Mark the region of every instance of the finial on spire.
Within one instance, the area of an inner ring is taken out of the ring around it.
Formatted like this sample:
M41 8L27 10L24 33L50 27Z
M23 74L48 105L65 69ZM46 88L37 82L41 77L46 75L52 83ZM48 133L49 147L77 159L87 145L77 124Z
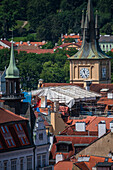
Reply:
M86 10L86 17L84 29L85 29L85 38L86 40L89 39L89 25L88 16L88 12Z
M99 39L99 33L98 20L98 11L96 10L95 23L95 29L96 39Z
M10 62L8 68L6 70L6 77L4 78L19 78L19 71L17 67L16 66L14 54L13 44L13 40L11 44L11 49Z
M82 15L81 28L81 38L83 38L83 34L84 26L84 10L82 10Z

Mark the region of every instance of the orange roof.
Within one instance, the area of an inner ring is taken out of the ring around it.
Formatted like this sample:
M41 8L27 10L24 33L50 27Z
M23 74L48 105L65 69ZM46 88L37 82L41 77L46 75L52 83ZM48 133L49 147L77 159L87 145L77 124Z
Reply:
M72 142L72 150L71 150L68 152L64 153L64 152L62 153L64 157L64 159L67 159L67 157L70 158L73 154L74 156L75 151L74 144L87 144L87 145L91 143L97 139L97 137L95 136L90 136L86 135L88 136L84 136L80 135L82 136L78 136L72 135L73 136L69 135L64 135L66 136L58 135L60 136L55 136L55 140L56 142L52 145L51 154L53 159L55 159L56 153L57 155L56 148L56 144L60 142L65 142L63 141L68 142Z
M38 54L47 53L54 53L54 50L52 49L17 49L18 53L21 51L26 51L28 53L34 53Z
M67 38L73 38L80 39L80 36L78 35L65 35L62 37Z
M69 161L59 161L58 163L54 165L54 170L72 170L73 166L73 162Z
M104 121L106 122L106 128L109 129L110 129L110 123L113 119L113 118L103 117L96 117L92 120L93 121L86 126L86 130L91 131L98 131L98 123L103 120Z
M97 116L88 116L84 119L79 120L77 119L73 120L75 119L71 120L72 122L71 126L72 125L75 125L76 122L85 122L87 124L92 122L96 117ZM68 120L67 123L70 123L70 120Z
M37 45L38 46L46 44L45 42L28 42L30 43L25 42L19 43L21 42L15 42L16 45L21 46L29 46L29 44L34 45L34 46Z
M63 47L61 48L68 47L70 45L74 45L79 48L82 46L77 43L65 43L59 46L54 47L54 49L57 49Z
M90 157L89 161L85 162L87 161L79 162L75 163L75 165L76 165L81 168L81 167L85 170L87 166L87 170L92 170L92 166L93 167L99 162L104 162L106 158L104 157L94 156L90 156ZM110 158L108 158L108 162L113 163L112 159ZM85 157L88 157L88 155L85 155ZM82 157L84 157L83 154Z
M113 48L112 47L111 52L113 52Z
M0 108L0 123L12 122L13 121L27 120L29 119L23 117L19 115L17 115L10 111L3 108Z
M113 99L109 99L106 97L101 97L97 103L99 104L112 105L113 105Z
M83 84L78 84L66 83L44 83L44 87L49 87L62 86L66 86L71 85L76 86L83 87Z

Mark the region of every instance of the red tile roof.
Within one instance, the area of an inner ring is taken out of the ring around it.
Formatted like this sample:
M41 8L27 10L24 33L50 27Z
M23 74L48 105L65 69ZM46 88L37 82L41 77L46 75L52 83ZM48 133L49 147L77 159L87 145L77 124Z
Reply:
M52 49L33 49L35 50L29 49L19 49L17 50L19 54L20 51L26 51L28 53L34 53L38 54L49 53L54 53L54 50Z
M6 40L0 40L0 41L10 47L11 47L11 42L10 42ZM16 44L14 42L13 46L16 47Z
M25 42L19 43L21 42L15 42L16 45L21 46L29 46L29 44L35 46L35 45L40 46L46 44L45 42L31 42L27 43L29 42Z
M89 161L85 162L87 161L77 162L74 164L76 165L80 168L86 170L84 169L88 170L92 170L93 166L94 168L95 166L98 162L105 162L106 157L105 159L105 157L94 156L90 156L90 160L89 158ZM113 163L112 159L110 158L109 157L107 162L112 163ZM83 155L80 157L89 157L88 155L83 156Z
M59 161L58 163L54 165L54 170L72 170L73 166L73 162L69 161Z
M3 108L0 108L0 123L3 123L17 121L24 120L28 120L28 119L21 116L17 115L10 111Z
M44 85L44 87L48 87L61 86L66 86L71 85L76 86L83 87L83 84L78 84L66 83L43 83Z
M113 52L113 48L112 47L111 52Z
M98 132L98 123L103 120L104 121L106 122L106 127L108 131L110 128L110 123L113 119L113 118L107 117L100 117L92 116L88 116L84 119L80 120L72 120L72 126L70 126L73 130L75 127L75 123L78 122L84 122L82 121L86 122L86 131L93 132ZM60 134L64 133L68 133L68 128L70 127L68 127ZM74 131L73 133L75 133Z
M75 151L74 146L74 144L89 144L93 142L93 141L97 139L97 137L87 136L72 136L66 135L68 136L64 136L60 135L62 136L55 136L55 141L54 139L55 143L53 145L51 150L52 158L55 159L57 153L56 152L56 144L60 141L65 141L66 142L67 141L72 142L72 150L70 150L69 152L63 153L65 152L62 153L65 159L67 159L67 157L72 157L70 156L74 155Z
M90 90L95 92L100 93L101 88L102 89L106 89L113 90L113 84L91 84L90 89Z
M78 48L82 47L77 43L65 43L59 46L54 47L54 49L62 48L67 47L71 45L74 45L78 47Z
M101 97L97 103L99 104L112 105L113 105L113 99L109 99L106 97Z
M80 39L80 36L78 35L65 35L62 37L67 38L71 38Z

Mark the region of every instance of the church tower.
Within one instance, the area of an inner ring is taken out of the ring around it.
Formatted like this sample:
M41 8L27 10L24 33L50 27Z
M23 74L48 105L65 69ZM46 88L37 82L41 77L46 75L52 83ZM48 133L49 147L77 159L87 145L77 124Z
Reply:
M6 83L6 94L3 95L1 99L4 101L4 105L5 109L11 110L14 113L19 114L21 113L20 110L21 99L23 99L22 94L20 92L20 82L19 71L17 67L16 67L14 55L13 44L13 43L12 41L11 49L10 62L8 68L6 70L6 77L5 75Z
M94 16L93 8L91 0L88 0L87 11L86 10L86 15L84 18L84 11L82 14L81 32L82 34L82 44L81 48L76 54L69 58L70 60L70 83L82 83L85 81L92 81L92 83L110 83L111 81L111 64L110 60L111 58L104 53L100 48L98 40L99 40L99 35L98 18L97 10L95 18ZM85 17L85 22L84 20Z

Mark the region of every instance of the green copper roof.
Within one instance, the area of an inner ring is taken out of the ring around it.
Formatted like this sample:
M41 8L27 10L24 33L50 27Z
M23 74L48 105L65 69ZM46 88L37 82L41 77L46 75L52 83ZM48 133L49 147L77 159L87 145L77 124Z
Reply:
M82 45L80 49L76 54L69 58L70 59L110 59L110 57L105 54L100 48L98 41L99 37L98 18L97 13L96 14L96 20L94 16L93 8L91 0L88 0L87 10L86 13L86 18L84 23L84 21L82 18L82 22L81 29L84 31L82 31L83 36ZM82 17L83 19L83 16Z
M13 44L13 43L12 41L11 50L10 63L7 69L6 70L6 77L4 78L19 78L19 71L17 67L16 67L14 55Z

